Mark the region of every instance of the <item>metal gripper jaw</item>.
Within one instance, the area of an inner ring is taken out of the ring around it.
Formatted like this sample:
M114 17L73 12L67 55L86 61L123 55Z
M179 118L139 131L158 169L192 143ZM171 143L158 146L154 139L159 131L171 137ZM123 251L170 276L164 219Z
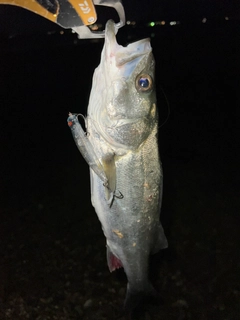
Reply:
M85 39L88 38L102 38L106 35L104 31L93 31L87 26L89 26L97 22L97 16L95 8L95 5L111 7L117 11L119 18L119 22L114 25L116 34L119 28L125 25L125 14L123 6L121 0L23 0L0 0L0 4L6 4L18 6L22 7L42 16L47 19L51 21L56 23L64 28L71 28L78 34L79 38Z

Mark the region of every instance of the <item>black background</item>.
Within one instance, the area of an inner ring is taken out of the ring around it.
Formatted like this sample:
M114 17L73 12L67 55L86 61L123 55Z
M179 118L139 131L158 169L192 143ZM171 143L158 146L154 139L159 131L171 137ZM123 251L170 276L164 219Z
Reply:
M11 319L26 319L26 314L30 314L30 319L43 319L48 316L53 319L97 319L113 319L122 305L126 281L122 273L109 274L105 258L105 241L98 221L90 202L89 174L87 166L75 146L66 121L69 111L86 113L93 71L99 62L103 41L74 40L73 35L59 36L35 35L18 37L7 42L2 38L0 67L1 81L1 106L0 129L1 160L0 173L1 255L0 292L1 312ZM210 23L186 23L175 27L135 28L126 27L119 31L119 43L125 43L136 38L150 36L156 63L156 85L160 123L164 122L169 111L162 88L170 104L170 116L166 124L159 130L159 145L164 171L164 195L161 219L164 225L169 242L169 249L152 259L151 277L154 284L163 296L164 306L150 308L135 317L144 319L238 319L240 294L239 275L239 165L237 96L239 91L239 39L237 35L240 23L236 20L223 20ZM84 308L84 303L90 299L92 303L89 308Z

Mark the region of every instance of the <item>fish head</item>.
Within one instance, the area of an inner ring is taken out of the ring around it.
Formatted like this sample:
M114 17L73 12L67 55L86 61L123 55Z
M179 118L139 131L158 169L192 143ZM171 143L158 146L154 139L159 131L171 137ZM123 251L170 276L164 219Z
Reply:
M157 123L156 98L154 82L154 77L155 63L149 38L132 43L125 47L118 45L115 34L115 23L111 20L107 22L105 32L105 43L102 51L100 64L94 73L92 87L88 109L88 115L100 135L113 147L124 147L130 149L136 149L145 141Z

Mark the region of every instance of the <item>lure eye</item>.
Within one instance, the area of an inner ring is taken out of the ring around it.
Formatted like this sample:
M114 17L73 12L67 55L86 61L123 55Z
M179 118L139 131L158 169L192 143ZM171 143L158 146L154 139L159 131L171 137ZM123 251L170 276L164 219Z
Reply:
M148 92L152 89L153 85L153 82L151 76L147 74L141 74L137 76L135 84L137 90L141 92Z

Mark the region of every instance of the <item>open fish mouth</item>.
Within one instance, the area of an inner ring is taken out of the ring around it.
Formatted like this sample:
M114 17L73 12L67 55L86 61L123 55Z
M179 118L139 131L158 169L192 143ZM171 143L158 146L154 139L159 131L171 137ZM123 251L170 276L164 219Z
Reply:
M152 51L149 38L142 39L138 41L131 43L130 43L126 46L119 45L116 38L117 29L115 24L113 20L109 20L106 25L105 34L105 46L106 58L115 58L115 65L118 67L123 65L127 63Z
M105 42L107 41L112 44L112 45L117 44L116 35L117 32L117 28L115 28L115 24L113 20L108 20L106 24L105 33Z

